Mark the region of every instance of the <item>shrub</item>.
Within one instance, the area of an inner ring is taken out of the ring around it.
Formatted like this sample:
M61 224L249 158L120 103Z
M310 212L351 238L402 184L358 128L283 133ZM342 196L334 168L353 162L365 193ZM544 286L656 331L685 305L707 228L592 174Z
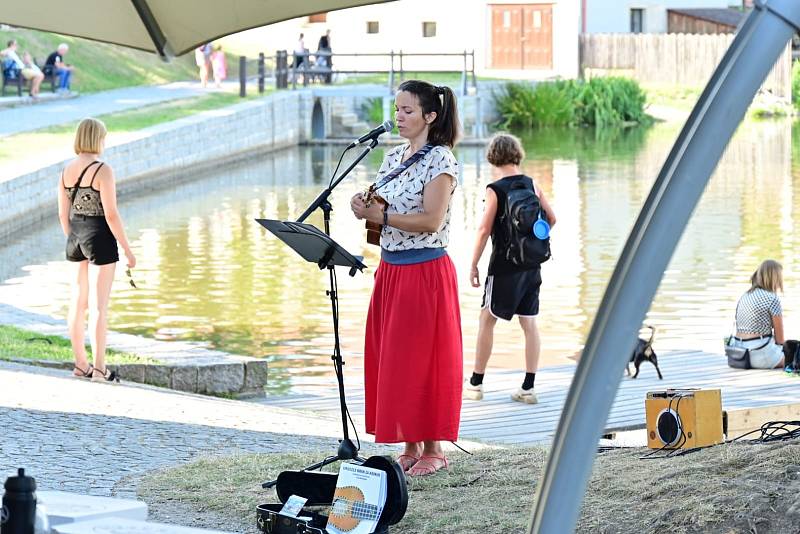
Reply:
M506 85L500 93L494 95L495 104L502 119L497 124L502 128L523 128L557 126L574 126L583 125L601 127L608 127L631 123L647 123L650 119L644 112L646 96L644 92L635 81L623 78L595 78L587 82L579 81L566 81L544 82L533 85L513 82Z
M800 109L800 61L794 61L792 67L792 101L796 108Z

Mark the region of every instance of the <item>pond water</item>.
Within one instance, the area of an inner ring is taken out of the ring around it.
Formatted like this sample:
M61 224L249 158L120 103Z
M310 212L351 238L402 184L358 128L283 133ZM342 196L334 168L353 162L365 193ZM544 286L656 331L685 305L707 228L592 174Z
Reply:
M117 271L110 320L111 329L167 340L191 340L205 346L271 360L269 392L277 393L332 384L330 357L333 341L326 273L305 262L253 220L257 218L296 219L324 186L340 154L332 147L297 147L187 178L183 184L133 197L122 195L119 202L139 264L133 273L139 289L129 287L121 269ZM736 134L687 227L646 319L657 328L655 350L700 349L721 353L722 337L730 331L735 300L748 286L749 275L763 258L773 257L785 264L784 305L788 337L800 337L800 282L795 251L800 234L800 217L795 211L800 188L797 132L788 122L745 122ZM652 127L598 135L593 132L553 130L527 134L525 171L541 183L559 218L552 232L553 259L544 265L539 324L543 341L542 365L565 364L581 348L626 237L681 125L663 122ZM67 313L68 285L61 233L54 219L20 241L0 244L0 301L60 317ZM349 196L366 187L379 166L381 153L371 155L333 192L332 236L354 254L364 255L370 271L351 277L343 270L338 273L343 353L350 373L360 372L364 322L379 250L366 244L363 224L352 217L348 207ZM491 175L481 147L462 147L456 151L464 172L453 205L453 228L449 252L458 268L466 363L472 362L482 290L469 286L468 271L475 230L481 216L485 184ZM520 369L522 365L523 338L517 323L498 322L492 365ZM315 214L309 221L321 227L321 215Z

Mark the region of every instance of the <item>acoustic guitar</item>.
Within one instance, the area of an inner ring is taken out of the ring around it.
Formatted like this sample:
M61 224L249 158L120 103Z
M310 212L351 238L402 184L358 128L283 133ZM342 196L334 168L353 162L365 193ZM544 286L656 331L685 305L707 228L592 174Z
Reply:
M380 246L380 238L383 225L366 220L365 225L367 232L367 242L373 245ZM383 210L387 210L386 202L375 190L375 184L372 184L362 195L365 206L370 207L374 201L382 205Z
M363 493L358 487L352 486L337 488L334 497L330 514L328 518L328 523L337 529L344 532L348 532L354 529L364 520L377 521L379 517L379 511L376 505L365 503Z

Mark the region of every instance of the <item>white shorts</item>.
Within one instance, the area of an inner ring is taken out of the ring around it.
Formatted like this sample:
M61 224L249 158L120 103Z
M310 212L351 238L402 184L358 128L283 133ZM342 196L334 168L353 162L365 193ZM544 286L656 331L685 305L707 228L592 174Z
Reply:
M784 355L782 346L774 343L773 338L759 338L742 341L733 338L733 345L744 348L750 349L750 362L752 368L761 369L772 369L776 367Z

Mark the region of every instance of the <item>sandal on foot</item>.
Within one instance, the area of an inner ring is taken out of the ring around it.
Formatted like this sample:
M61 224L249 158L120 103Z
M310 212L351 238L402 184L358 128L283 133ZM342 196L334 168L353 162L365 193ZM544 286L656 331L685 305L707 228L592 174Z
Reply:
M412 467L421 459L419 457L407 454L402 454L397 457L397 462L402 468L404 472L408 471Z
M87 379L91 378L92 374L93 374L94 368L90 363L87 369L82 369L76 365L73 370L72 376L76 378Z
M436 456L422 455L412 468L410 468L407 472L409 476L426 476L431 475L442 469L448 469L448 459L444 456Z
M92 376L90 381L97 382L119 382L119 378L116 371L112 371L106 368L104 371L94 367Z

